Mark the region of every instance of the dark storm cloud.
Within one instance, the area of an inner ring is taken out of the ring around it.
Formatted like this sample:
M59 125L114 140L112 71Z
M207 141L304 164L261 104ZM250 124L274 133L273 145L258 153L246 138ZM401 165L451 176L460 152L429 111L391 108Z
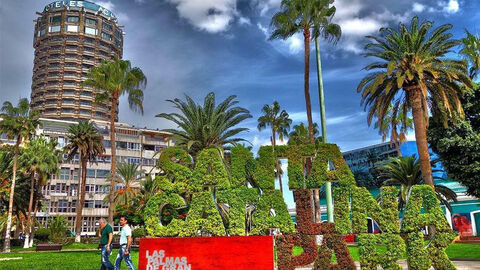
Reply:
M143 70L149 79L145 95L145 115L141 116L129 110L125 97L121 99L120 120L138 126L154 128L164 128L172 124L154 117L157 113L172 111L172 106L164 100L188 94L201 102L208 92L214 91L219 100L233 94L237 95L241 105L247 107L255 117L244 124L253 129L244 136L257 146L268 142L269 134L256 131L256 119L263 104L276 100L295 117L296 122L305 121L305 103L303 95L303 43L301 35L287 41L268 41L270 17L278 8L280 0L211 0L207 1L173 0L162 1L152 0L96 1L115 12L121 24L125 25L124 57ZM474 25L478 24L480 3L476 1L458 0L437 1L433 0L399 1L359 0L337 0L336 21L342 25L344 33L341 41L335 46L322 42L322 57L328 124L328 140L339 144L344 151L381 141L377 132L366 125L366 118L355 87L365 73L361 70L370 60L360 55L367 34L375 34L380 26L394 26L400 21L407 21L415 14L424 19L434 20L437 25L448 22L454 23L454 36L460 38L465 28L474 30ZM37 18L34 11L40 11L51 1L0 1L0 101L16 99L30 95L33 60L33 19ZM311 69L311 96L315 121L319 121L318 99L314 57L312 54ZM216 11L202 13L197 10Z

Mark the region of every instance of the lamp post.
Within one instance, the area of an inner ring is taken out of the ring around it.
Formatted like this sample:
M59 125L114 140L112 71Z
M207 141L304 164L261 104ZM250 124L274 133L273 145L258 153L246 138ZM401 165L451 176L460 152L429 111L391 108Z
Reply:
M323 85L321 61L320 52L318 35L315 40L317 71L318 86L319 94L320 114L321 118L322 140L323 144L327 142L326 122L324 92ZM328 222L333 222L333 204L332 195L331 182L327 182L325 185L326 192L327 214L327 218ZM330 170L330 163L329 165L328 165Z

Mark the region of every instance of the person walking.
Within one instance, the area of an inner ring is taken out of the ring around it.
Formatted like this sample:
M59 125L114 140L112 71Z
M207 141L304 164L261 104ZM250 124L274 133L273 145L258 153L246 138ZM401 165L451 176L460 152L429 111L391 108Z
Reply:
M132 240L132 235L131 228L129 227L127 218L125 216L121 216L120 219L120 225L122 226L120 240L120 246L119 251L117 257L115 261L115 270L119 270L120 268L122 259L124 260L129 270L135 270L134 264L133 263L131 259L130 252Z
M114 267L110 261L109 258L110 254L111 256L112 248L113 230L111 226L108 224L104 218L100 218L102 219L99 219L99 225L100 227L99 234L101 250L101 270L112 270L115 268Z

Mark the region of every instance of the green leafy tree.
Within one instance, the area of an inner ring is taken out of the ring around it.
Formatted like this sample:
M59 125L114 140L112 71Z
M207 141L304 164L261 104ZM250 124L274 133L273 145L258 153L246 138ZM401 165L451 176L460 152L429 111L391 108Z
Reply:
M6 234L4 244L4 252L10 252L10 231L12 218L13 204L15 188L15 183L17 176L17 165L20 145L24 139L29 140L35 133L36 127L40 125L38 112L34 110L30 110L30 106L29 102L25 97L19 100L17 107L14 106L11 102L7 101L3 103L0 116L2 119L0 122L0 133L6 134L8 138L15 141L14 148L14 154L12 170L11 186L9 200L8 214L7 219Z
M478 75L480 71L480 36L471 34L467 29L466 31L466 36L461 41L461 48L460 53L470 64L469 74L470 78L475 79Z
M91 68L87 75L87 79L84 84L100 90L102 92L95 96L96 103L106 103L111 102L110 121L111 163L111 171L112 175L116 176L116 154L115 131L115 122L118 115L118 106L119 98L124 94L128 95L128 100L130 109L143 113L143 90L147 83L147 78L139 67L132 67L129 60L116 59L112 61L102 61L101 65ZM108 222L113 225L114 204L113 200L114 196L114 190L115 180L113 177L110 182L110 201Z
M431 148L438 156L448 174L448 177L459 182L467 188L467 193L480 199L480 85L477 84L472 91L467 92L463 95L462 104L465 110L465 119L456 119L456 126L451 119L447 128L442 122L434 118L430 120L431 124L428 130L428 136Z
M405 156L407 157L390 158L381 168L381 176L386 179L382 184L386 186L399 186L400 188L398 196L399 202L399 209L402 209L406 204L408 200L408 197L413 186L424 184L421 173L419 160L414 156ZM434 185L436 195L440 202L446 206L451 212L452 210L449 201L457 201L457 196L455 192L443 185Z
M258 124L257 128L260 131L270 126L272 134L271 137L272 146L275 148L276 144L276 138L278 133L278 139L282 141L288 136L288 132L290 128L292 121L289 117L289 114L285 110L281 110L281 108L278 102L274 100L272 106L265 104L262 109L262 114L258 119ZM283 196L283 187L281 179L282 175L281 165L278 159L276 159L276 170L281 192Z
M54 174L58 172L58 164L60 161L60 150L56 149L57 141L53 140L48 141L45 137L40 137L36 139L28 141L25 146L22 153L19 157L19 162L24 171L30 176L30 192L27 215L27 235L26 233L24 248L28 248L34 242L30 242L31 236L35 221L32 216L33 206L37 203L34 199L38 199L38 196L34 196L35 189L39 190L42 185L45 185L50 175Z
M432 30L433 23L428 21L420 23L418 17L413 17L409 27L401 23L397 29L391 28L381 28L379 36L368 36L372 43L367 44L365 56L379 59L364 68L369 71L373 71L362 80L358 86L358 92L362 92L362 103L368 111L368 124L376 116L381 122L387 114L389 106L393 104L393 110L403 114L405 119L411 109L413 118L416 141L421 165L422 177L425 183L433 187L433 181L426 133L428 122L429 109L435 113L443 115L444 119L451 117L455 114L463 115L463 110L459 98L462 92L462 83L471 88L472 82L467 75L468 71L465 61L446 58L447 54L452 52L454 47L458 45L459 41L451 39L452 34L448 32L453 26L446 24Z
M76 211L75 234L75 241L80 242L80 238L82 222L82 212L85 199L86 181L87 162L96 162L98 156L104 154L105 150L103 142L103 136L99 134L93 123L84 121L82 121L77 124L70 126L68 132L68 143L63 150L68 154L68 160L72 160L77 154L79 157L81 172L80 182L78 186L80 187L79 191L80 198L77 202Z
M249 129L235 127L244 120L252 117L247 109L237 106L236 96L232 95L216 106L215 95L212 91L205 97L203 106L194 102L192 98L186 95L184 101L177 98L173 100L167 100L172 103L181 113L161 113L155 116L169 120L177 124L179 129L166 129L165 131L172 133L176 141L177 146L185 148L192 156L196 156L202 149L211 148L216 148L222 153L225 146L230 145L235 145L245 140L241 138L235 138L236 135Z
M400 148L400 145L408 139L406 137L409 130L413 128L413 119L409 117L404 117L403 112L394 111L393 106L389 106L388 110L382 119L377 118L377 120L374 125L376 129L378 129L383 141L386 141L387 137L390 137L390 145L393 143L397 151L398 156L402 155Z

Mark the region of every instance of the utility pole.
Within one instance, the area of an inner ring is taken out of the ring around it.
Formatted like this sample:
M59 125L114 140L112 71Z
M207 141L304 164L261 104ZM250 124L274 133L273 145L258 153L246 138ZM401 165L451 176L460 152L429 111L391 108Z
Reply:
M325 102L323 85L322 72L320 52L319 41L318 35L315 39L316 56L317 68L317 72L318 86L319 96L320 112L321 120L322 138L322 142L327 143L326 119L325 108ZM327 213L327 218L328 222L334 222L333 215L333 206L332 193L331 182L327 182L325 185L326 191Z

